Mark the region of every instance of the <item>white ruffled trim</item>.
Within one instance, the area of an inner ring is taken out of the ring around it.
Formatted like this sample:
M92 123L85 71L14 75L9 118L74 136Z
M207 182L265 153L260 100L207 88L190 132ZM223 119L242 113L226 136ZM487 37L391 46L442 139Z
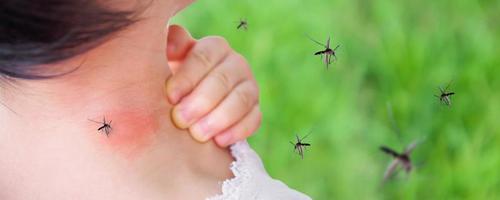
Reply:
M285 184L280 181L272 179L267 173L260 158L254 150L250 148L249 144L245 141L241 141L231 146L231 153L235 160L232 163L230 168L234 176L233 178L226 180L222 183L222 194L206 199L209 200L274 200L278 199L295 200L311 200L311 198L290 188Z
M230 168L234 176L233 178L223 181L222 186L222 194L217 195L213 197L207 198L207 200L228 200L239 199L239 194L243 193L241 190L245 189L248 184L250 179L251 179L251 175L250 170L246 167L250 165L250 163L245 163L252 159L247 158L248 153L243 152L250 147L248 147L248 143L246 141L242 141L235 144L231 146L231 153L235 161L232 162Z

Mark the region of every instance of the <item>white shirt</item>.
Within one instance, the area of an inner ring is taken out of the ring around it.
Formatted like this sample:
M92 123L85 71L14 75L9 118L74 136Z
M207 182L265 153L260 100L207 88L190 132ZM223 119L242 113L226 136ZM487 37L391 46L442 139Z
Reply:
M222 189L222 194L206 199L208 200L310 200L311 198L301 193L290 188L280 181L271 178L266 171L260 158L253 149L252 150L246 141L242 141L231 146L231 152L235 160L231 165L231 170L233 173L234 177L223 182Z

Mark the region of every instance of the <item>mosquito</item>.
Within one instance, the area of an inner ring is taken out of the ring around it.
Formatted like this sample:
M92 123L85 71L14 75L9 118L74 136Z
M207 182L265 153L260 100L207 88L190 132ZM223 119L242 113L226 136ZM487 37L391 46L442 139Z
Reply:
M413 166L410 156L411 152L414 150L417 145L417 141L414 141L406 147L406 149L401 153L399 153L392 149L386 146L381 146L380 149L385 153L393 157L393 160L389 165L386 170L384 174L384 178L385 182L387 180L395 174L396 174L398 166L402 166L402 167L408 175L412 170Z
M440 102L448 106L451 106L451 96L454 95L455 95L455 93L450 91L449 93L448 90L448 89L450 85L449 83L448 86L443 90L440 86L439 89L441 94L439 95L433 95L438 98L439 98Z
M106 117L103 117L103 121L101 122L96 121L89 119L89 121L97 123L103 125L101 126L96 130L99 132L104 131L104 132L108 138L112 130L111 123L112 121L107 122L105 118Z
M323 44L317 41L310 37L311 36L306 35L310 40L316 43L321 46L325 47L325 49L320 51L315 52L314 55L320 55L326 66L327 70L329 69L329 66L332 62L337 60L336 53L335 54L336 50L341 46L339 45L338 45L332 50L330 47L330 36L327 40L326 45ZM324 60L323 58L324 55Z
M237 27L238 30L241 29L245 30L246 32L248 28L248 23L246 19L241 19L237 22L239 23Z
M411 160L411 153L415 148L422 140L415 140L406 147L402 153L398 153L398 152L386 146L380 146L380 150L394 158L393 160L389 165L384 173L384 181L386 181L391 177L396 174L399 166L403 166L402 167L408 175L412 170L414 166ZM397 134L398 138L400 142L402 141L401 136L402 136L394 118L392 107L391 103L387 103L387 111L393 128Z
M302 160L303 158L303 153L306 147L311 146L311 144L307 143L303 143L303 140L308 137L310 133L301 139L300 139L298 135L296 135L296 139L297 139L296 143L290 142L294 148L294 152L297 152L301 157Z

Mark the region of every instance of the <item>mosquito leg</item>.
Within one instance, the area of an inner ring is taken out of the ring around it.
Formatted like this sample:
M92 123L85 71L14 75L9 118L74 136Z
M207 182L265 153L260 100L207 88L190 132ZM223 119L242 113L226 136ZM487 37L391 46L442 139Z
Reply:
M446 92L448 90L450 85L451 85L451 80L446 87L444 91Z
M106 135L109 137L110 132L111 134L112 128L109 126L105 128Z
M301 146L299 146L299 150L301 158L302 160L303 158L303 150Z
M334 50L335 51L341 46L339 45L337 45Z
M443 94L445 93L445 89L444 91L440 86L439 89L442 95Z
M2 102L0 100L0 105L1 105L12 112L13 113L17 115L19 114L12 109Z
M329 68L330 63L331 65L331 55L328 55L328 53L325 57L326 67L327 65L327 71Z
M450 101L449 97L446 97L444 98L446 105L451 106L451 99Z
M323 47L327 47L327 46L315 40L311 37L309 35L305 34L307 36L305 37L309 37L307 38L319 45Z

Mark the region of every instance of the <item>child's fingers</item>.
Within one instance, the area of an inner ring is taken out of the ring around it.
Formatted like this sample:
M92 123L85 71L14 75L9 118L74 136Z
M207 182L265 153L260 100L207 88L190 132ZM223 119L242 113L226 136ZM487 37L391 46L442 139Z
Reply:
M176 125L180 128L187 128L217 106L230 92L238 83L243 81L249 76L250 72L248 65L243 57L236 53L232 53L220 64L207 75L198 86L175 107L172 112L172 117Z
M258 102L258 89L255 82L250 80L247 80L237 85L233 91L223 100L223 102L207 115L190 127L190 131L194 138L199 141L204 142L208 140L218 133L228 128L244 117Z
M170 25L169 28L167 39L167 57L169 61L177 61L182 60L186 56L188 51L191 49L196 42L196 40L191 36L189 32L182 27L178 25ZM177 71L175 70L171 70L175 73Z
M261 122L262 114L258 105L255 105L251 112L249 113L239 122L215 137L215 140L218 145L222 147L225 147L236 142L247 138L255 132L259 127Z
M222 37L207 37L198 41L193 47L179 68L177 73L167 80L167 96L172 104L177 104L180 99L191 92L205 76L210 71L229 54L230 48L227 42Z

